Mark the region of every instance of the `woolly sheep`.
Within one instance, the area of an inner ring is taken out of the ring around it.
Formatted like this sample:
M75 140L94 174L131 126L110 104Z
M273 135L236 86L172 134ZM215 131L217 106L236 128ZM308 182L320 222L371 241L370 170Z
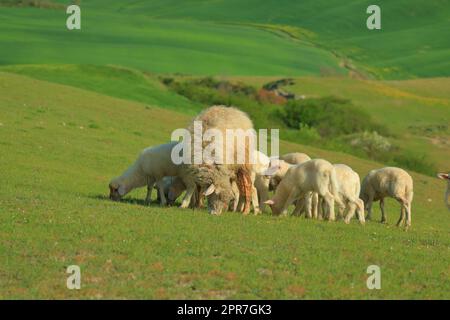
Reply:
M239 188L240 194L245 197L244 213L248 213L250 209L250 201L252 186L250 175L251 170L251 166L248 162L248 156L250 152L250 145L247 140L244 147L247 161L243 164L217 164L211 165L203 164L199 165L195 164L185 164L180 167L182 167L180 176L186 186L187 190L180 207L187 208L197 185L205 189L204 194L208 199L208 211L212 214L221 214L223 208L227 206L233 197L232 185L232 181L236 182ZM188 129L191 132L192 142L194 141L194 121L202 121L202 133L209 129L216 129L222 133L224 146L227 146L226 139L226 129L234 130L239 129L246 131L253 130L253 125L251 120L245 113L233 107L217 106L213 106L206 109L195 118ZM234 159L236 159L238 146L236 142L228 144L233 147L234 153ZM224 148L223 152L224 156L228 152ZM206 148L206 144L203 144L202 148Z
M286 213L288 206L296 200L305 197L308 192L316 192L325 199L329 213L328 217L331 221L335 220L334 205L335 200L340 203L338 184L335 170L332 164L325 160L321 159L314 159L299 165L294 166L289 169L281 181L276 190L274 197L265 203L270 205L273 213L277 215Z
M397 200L401 205L401 214L396 226L400 226L406 218L406 227L411 226L411 206L413 198L413 181L410 175L402 169L394 167L386 167L379 169L370 171L363 181L361 187L360 198L365 202L365 208L368 212L366 219L371 220L372 206L373 201L380 201L380 207L382 214L381 222L386 223L386 214L384 208L384 197L391 197Z
M117 201L119 200L133 189L145 186L147 186L147 195L145 200L147 204L151 202L151 192L154 184L157 183L161 199L161 204L166 205L166 199L164 193L162 179L166 176L177 176L179 167L171 161L171 153L173 148L178 142L173 142L161 145L144 149L140 154L137 159L122 175L111 180L109 184L110 194L110 199Z
M444 174L446 173L440 173L436 176L439 178L447 181L447 187L446 191L444 195L444 201L447 206L448 209L450 210L450 173Z

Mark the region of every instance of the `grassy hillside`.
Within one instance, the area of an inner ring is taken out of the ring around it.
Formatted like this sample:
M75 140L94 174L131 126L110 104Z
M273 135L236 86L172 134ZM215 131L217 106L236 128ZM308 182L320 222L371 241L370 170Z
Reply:
M0 58L0 64L58 63L83 64L112 64L160 73L177 73L209 75L215 74L232 75L296 75L319 74L322 67L342 74L346 70L339 66L339 60L329 52L307 43L294 42L289 39L254 28L246 26L234 26L205 22L164 20L156 20L141 16L128 15L109 11L109 6L96 8L86 5L82 10L82 31L67 31L65 24L66 15L64 11L28 8L0 7L0 43L3 49Z
M168 0L150 1L136 1L131 4L120 3L111 6L109 2L102 0L92 1L89 6L100 8L108 7L113 11L123 14L144 15L151 18L230 22L246 24L257 24L267 26L290 26L286 29L295 38L306 40L350 59L360 68L376 76L390 78L448 76L450 71L450 63L447 58L450 52L449 42L450 32L448 25L450 14L450 2L446 0L421 1L417 0L382 1L377 3L382 9L382 31L371 31L366 28L366 8L374 2L367 0L352 0L343 2L338 0L305 0L301 1L281 0L256 1L222 0L214 1L206 0L192 1Z
M449 0L413 1L385 1L379 4L382 9L382 30L371 31L366 28L366 8L373 3L368 0L334 1L318 0L292 1L288 0L248 1L227 0L211 1L207 0L195 1L168 0L121 2L97 0L82 3L82 30L70 32L65 28L65 12L61 9L43 9L0 7L0 42L5 49L0 57L1 64L29 63L77 63L114 64L160 72L177 72L201 75L286 75L293 76L317 74L324 72L343 73L352 68L357 74L390 79L449 76L450 65L447 58L450 52L448 20L450 16ZM188 56L190 63L183 63Z
M444 185L437 179L413 173L415 192L412 230L405 232L393 226L398 217L399 206L391 200L387 204L389 226L371 222L362 228L354 221L351 225L313 221L292 217L278 218L268 215L244 217L238 214L227 213L220 217L209 216L203 209L196 211L143 206L144 189L134 192L121 203L113 203L106 199L108 180L126 167L143 147L168 141L171 130L184 126L190 119L189 115L108 96L64 85L60 85L19 75L0 72L0 165L3 184L0 190L0 276L0 298L368 298L448 298L450 245L448 213L442 202ZM282 152L297 150L335 162L348 163L362 175L382 165L343 154L324 151L313 147L282 143ZM67 291L65 268L72 264L80 264L82 275L82 290ZM366 288L366 267L372 264L380 265L382 274L382 289L371 291Z

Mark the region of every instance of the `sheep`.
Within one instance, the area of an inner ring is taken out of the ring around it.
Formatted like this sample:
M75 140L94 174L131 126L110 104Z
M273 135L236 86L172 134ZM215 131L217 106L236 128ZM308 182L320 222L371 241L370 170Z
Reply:
M313 159L302 164L291 167L286 173L277 188L274 197L266 202L271 208L273 213L277 215L287 213L288 206L296 200L305 197L310 192L316 192L326 200L329 213L328 217L330 221L335 221L334 205L335 199L340 205L344 205L340 201L338 184L335 170L332 164L325 160L321 159Z
M269 186L269 190L275 190L277 186L280 182L286 173L288 169L294 165L301 164L312 159L306 154L296 152L298 153L292 153L286 154L282 156L278 159L273 159L270 164L271 167L277 167L278 169L271 173L271 176ZM301 215L302 211L306 211L306 216L309 218L313 216L317 219L317 202L318 202L316 194L307 194L304 199L299 199L296 203L295 209L293 213L295 215Z
M397 200L401 205L401 213L396 226L400 226L406 218L406 228L411 227L411 208L413 197L413 180L409 174L402 169L394 167L387 167L379 169L370 171L367 176L363 179L361 187L360 198L364 201L366 209L368 213L366 217L367 221L371 219L373 201L380 201L380 207L382 214L381 223L386 223L386 214L384 208L384 197L391 197Z
M276 172L272 174L270 184L270 190L274 190L284 176L287 171L292 165L296 165L301 164L312 159L308 155L304 153L300 153L296 152L297 153L290 153L283 155L278 159L273 159L270 164L271 167L279 165L279 169Z
M348 166L344 164L333 164L335 170L339 188L339 195L343 203L345 203L348 210L347 214L344 219L344 222L348 224L354 215L356 210L358 217L360 224L365 224L364 211L364 202L359 198L360 192L360 180L359 175ZM340 208L341 215L345 208Z
M208 199L208 211L212 214L221 214L224 207L228 205L233 196L232 185L232 181L236 182L240 192L245 198L244 214L247 214L250 209L250 199L252 188L250 173L251 171L251 165L248 160L252 151L247 136L243 150L239 150L239 152L244 151L246 160L244 164L222 163L224 164L182 164L180 176L187 189L186 193L182 201L181 208L187 208L197 185L202 187L203 193ZM214 129L222 133L224 146L228 146L233 147L233 162L237 157L238 150L238 145L236 141L227 144L226 133L226 129L235 130L240 129L246 132L250 131L254 134L253 124L249 117L243 112L233 107L219 106L213 106L206 109L197 116L188 128L192 138L191 140L198 139L195 135L194 124L196 121L202 123L202 134L209 129ZM222 154L226 155L228 150L224 149ZM202 150L206 147L203 143Z
M255 155L256 159L252 169L251 175L253 184L252 191L252 203L254 207L254 213L257 214L264 209L263 202L269 199L268 193L269 181L268 177L262 174L268 169L270 159L265 154L256 150ZM173 204L178 197L187 189L183 182L179 177L165 177L163 180L165 193L169 204ZM240 196L238 187L235 181L232 181L232 185L233 198L230 204L230 211L237 212L238 206L242 207L244 204L242 200L240 203Z
M165 144L147 148L142 151L135 162L120 176L113 179L109 182L110 195L110 199L117 201L119 200L133 189L145 186L147 186L147 195L145 201L148 205L151 201L151 192L155 183L157 183L162 205L166 205L166 200L163 188L163 183L162 179L166 176L177 176L178 174L179 167L172 162L171 157L171 153L173 148L178 142L172 142Z
M444 197L444 201L448 209L450 210L450 173L444 174L446 173L440 173L436 176L439 178L447 181L447 188Z

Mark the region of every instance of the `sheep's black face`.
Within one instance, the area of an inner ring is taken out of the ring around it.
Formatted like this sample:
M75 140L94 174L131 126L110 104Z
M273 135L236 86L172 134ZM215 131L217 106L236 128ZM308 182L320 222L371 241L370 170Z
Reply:
M110 184L109 187L110 191L110 195L109 198L114 201L118 201L121 200L122 197L119 192L119 188L114 186Z
M221 214L224 209L228 208L230 202L233 198L233 197L232 193L226 190L222 190L219 188L217 188L214 193L211 194L207 196L208 202L208 210L210 214L219 215Z

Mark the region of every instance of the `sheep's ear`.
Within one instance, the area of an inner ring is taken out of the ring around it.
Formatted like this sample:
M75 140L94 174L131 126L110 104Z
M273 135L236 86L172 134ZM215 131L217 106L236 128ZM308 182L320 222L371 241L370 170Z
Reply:
M126 187L125 189L124 185L120 185L118 189L118 192L120 196L124 196L126 193Z
M437 176L437 177L441 179L448 180L450 179L449 174L442 173L438 173Z
M263 173L264 176L271 176L275 174L280 168L280 166L278 165L274 165L276 166L272 166L265 170Z
M203 192L204 196L207 196L211 194L215 191L215 187L214 184L212 184Z
M269 205L273 205L276 203L272 200L268 200L263 203Z

